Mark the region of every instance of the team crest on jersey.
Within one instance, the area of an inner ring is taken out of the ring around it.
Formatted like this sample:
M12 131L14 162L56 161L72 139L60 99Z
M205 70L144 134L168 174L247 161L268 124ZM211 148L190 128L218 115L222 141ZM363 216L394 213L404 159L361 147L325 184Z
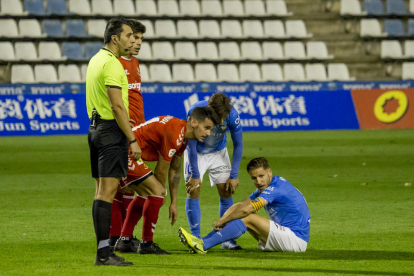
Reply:
M227 126L226 125L222 125L221 128L223 130L225 130Z
M176 150L175 149L171 149L169 152L169 157L173 157L176 152Z

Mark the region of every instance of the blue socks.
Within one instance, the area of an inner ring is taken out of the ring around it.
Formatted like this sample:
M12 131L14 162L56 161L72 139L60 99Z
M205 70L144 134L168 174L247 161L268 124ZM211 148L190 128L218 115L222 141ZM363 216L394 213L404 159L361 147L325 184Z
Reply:
M245 225L241 219L237 219L228 223L224 228L217 232L214 230L207 236L203 238L204 246L204 250L208 250L208 249L224 242L232 239L236 239L243 235L247 230L246 226Z
M192 235L196 237L201 237L200 232L200 228L201 212L199 203L199 199L195 199L187 198L186 201L186 212L188 221L191 231Z
M219 217L221 218L224 214L233 204L233 198L220 198L219 203Z

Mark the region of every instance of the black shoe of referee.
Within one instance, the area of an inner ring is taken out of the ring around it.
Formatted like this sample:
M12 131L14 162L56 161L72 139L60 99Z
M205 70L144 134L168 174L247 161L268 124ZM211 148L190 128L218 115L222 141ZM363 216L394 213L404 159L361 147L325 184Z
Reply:
M97 257L94 262L95 265L105 265L122 266L127 266L134 265L132 264L134 263L125 261L125 259L116 255L113 252L110 256L104 259L101 259Z

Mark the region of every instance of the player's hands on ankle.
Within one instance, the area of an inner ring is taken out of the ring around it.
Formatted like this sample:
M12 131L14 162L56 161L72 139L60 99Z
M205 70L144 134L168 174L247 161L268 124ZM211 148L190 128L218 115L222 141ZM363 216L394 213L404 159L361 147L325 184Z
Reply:
M189 194L201 186L201 180L200 178L196 179L190 178L186 183L186 192Z
M239 184L239 180L237 179L233 179L229 178L226 183L225 190L230 191L233 195L236 190Z
M218 231L225 227L227 223L224 223L219 220L218 220L214 222L213 226L216 231Z

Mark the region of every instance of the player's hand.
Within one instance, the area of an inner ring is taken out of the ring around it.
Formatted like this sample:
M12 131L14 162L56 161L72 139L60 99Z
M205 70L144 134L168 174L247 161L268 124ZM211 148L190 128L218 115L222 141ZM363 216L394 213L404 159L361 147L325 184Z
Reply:
M223 223L219 220L217 221L215 221L213 225L214 229L217 231L219 231L226 226L227 223Z
M135 126L136 122L135 120L131 119L129 119L129 123L131 128L133 128Z
M185 186L186 184L186 192L189 194L193 191L201 186L201 180L200 178L196 179L191 178L186 182Z
M231 192L233 195L236 190L239 184L239 180L237 179L231 179L229 178L226 183L225 190L231 191Z
M135 142L130 145L131 153L131 155L134 159L135 161L140 159L141 158L141 154L142 152L137 142Z
M171 204L169 208L169 219L171 222L172 227L175 223L177 219L178 214L177 209L177 208L176 204Z

